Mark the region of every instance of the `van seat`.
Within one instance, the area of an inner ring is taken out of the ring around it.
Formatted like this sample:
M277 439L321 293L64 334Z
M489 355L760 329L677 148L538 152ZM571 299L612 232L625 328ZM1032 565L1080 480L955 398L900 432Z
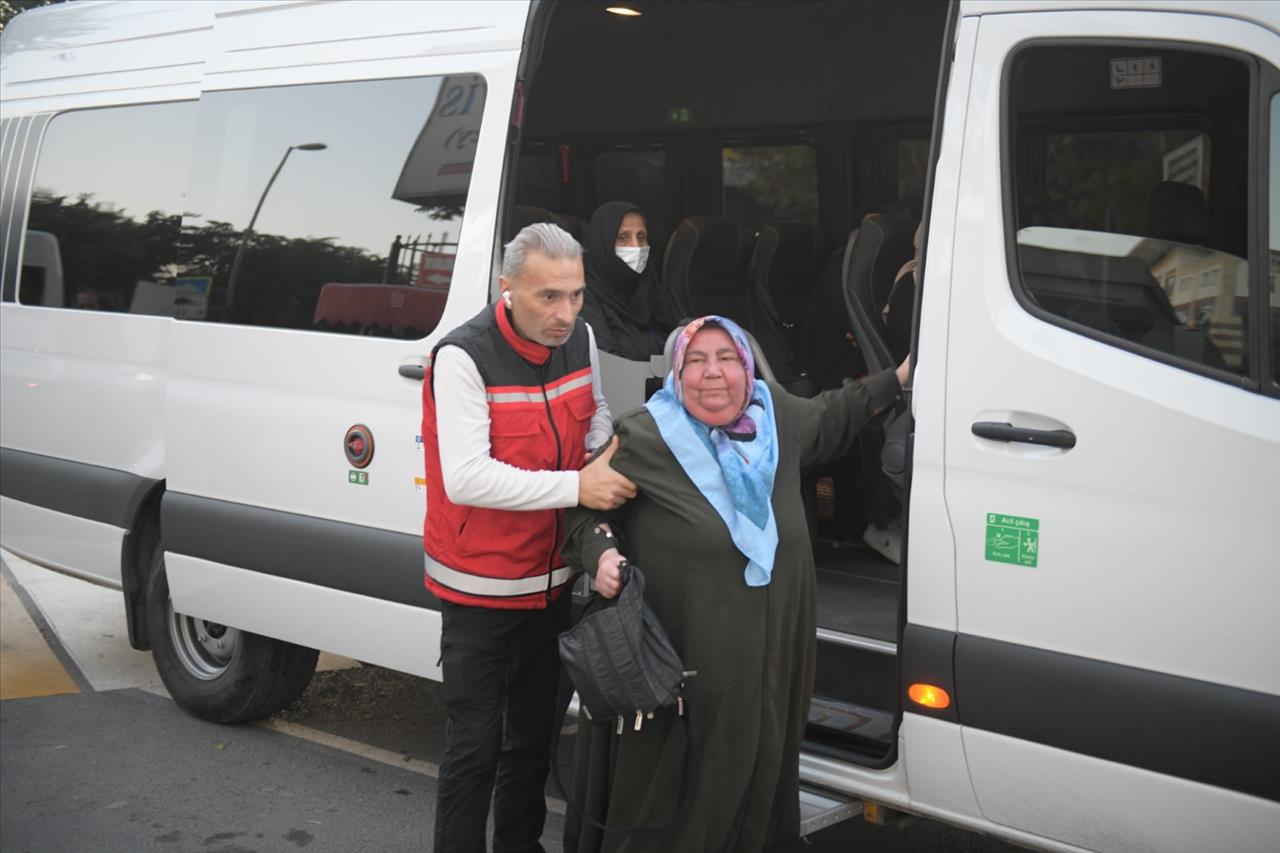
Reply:
M818 275L826 255L826 245L816 226L802 222L772 222L764 225L759 233L750 263L749 313L752 331L772 362L781 382L785 384L808 374L802 353L806 344L806 322Z
M888 337L882 314L890 294L895 276L901 267L914 256L913 238L918 223L905 217L885 214L868 217L851 237L847 248L842 279L846 305L855 330L861 330L858 339L870 372L896 366L888 344Z
M728 317L747 329L751 328L748 304L748 270L755 235L748 229L726 217L687 217L675 231L668 246L664 263L663 279L671 290L682 314L689 317L716 314Z

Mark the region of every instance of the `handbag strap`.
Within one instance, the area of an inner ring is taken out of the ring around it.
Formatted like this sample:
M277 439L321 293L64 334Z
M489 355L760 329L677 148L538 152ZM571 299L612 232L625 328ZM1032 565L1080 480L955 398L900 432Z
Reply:
M568 706L573 694L572 684L566 676L562 676L560 689L557 701L559 709L550 747L551 780L555 791L566 803L567 809L581 817L583 821L603 832L633 833L638 832L654 832L664 830L673 825L687 797L689 780L691 773L691 760L694 752L693 731L689 718L690 711L688 702L683 702L683 714L676 716L684 723L686 739L676 806L672 813L660 820L628 824L611 824L595 820L567 791L562 780L558 757L561 732L568 715ZM593 725L606 725L603 723L589 723ZM579 716L579 725L583 719Z

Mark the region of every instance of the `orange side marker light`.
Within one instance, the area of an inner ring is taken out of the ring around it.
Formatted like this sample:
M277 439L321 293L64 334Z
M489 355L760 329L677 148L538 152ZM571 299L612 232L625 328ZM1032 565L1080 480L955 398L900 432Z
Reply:
M919 683L911 684L908 690L908 696L913 702L931 709L940 710L949 707L951 703L951 699L948 693L942 688L934 685Z

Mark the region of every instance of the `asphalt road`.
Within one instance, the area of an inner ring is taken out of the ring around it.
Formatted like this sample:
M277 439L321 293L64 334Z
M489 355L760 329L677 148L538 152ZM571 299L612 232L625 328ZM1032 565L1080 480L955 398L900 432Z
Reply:
M135 652L127 644L120 593L43 570L5 553L0 599L0 853L61 853L67 851L198 853L349 853L429 850L434 813L436 774L444 740L438 683L326 655L308 691L291 709L256 725L216 726L187 715L167 697L146 653ZM1016 847L920 818L904 818L879 827L856 818L813 834L796 849L813 853L927 851L1013 851ZM548 851L560 850L564 804L552 798L543 844Z

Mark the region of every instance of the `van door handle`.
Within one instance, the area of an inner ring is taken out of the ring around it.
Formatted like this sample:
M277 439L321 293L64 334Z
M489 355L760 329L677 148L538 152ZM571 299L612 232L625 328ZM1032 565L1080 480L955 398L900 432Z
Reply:
M425 368L423 365L409 364L403 364L398 366L398 372L400 376L418 381L423 381L425 377Z
M972 433L977 436L998 441L1015 442L1069 449L1075 447L1076 439L1074 433L1066 429L1057 429L1045 430L1016 427L1008 423L992 422L972 423Z

